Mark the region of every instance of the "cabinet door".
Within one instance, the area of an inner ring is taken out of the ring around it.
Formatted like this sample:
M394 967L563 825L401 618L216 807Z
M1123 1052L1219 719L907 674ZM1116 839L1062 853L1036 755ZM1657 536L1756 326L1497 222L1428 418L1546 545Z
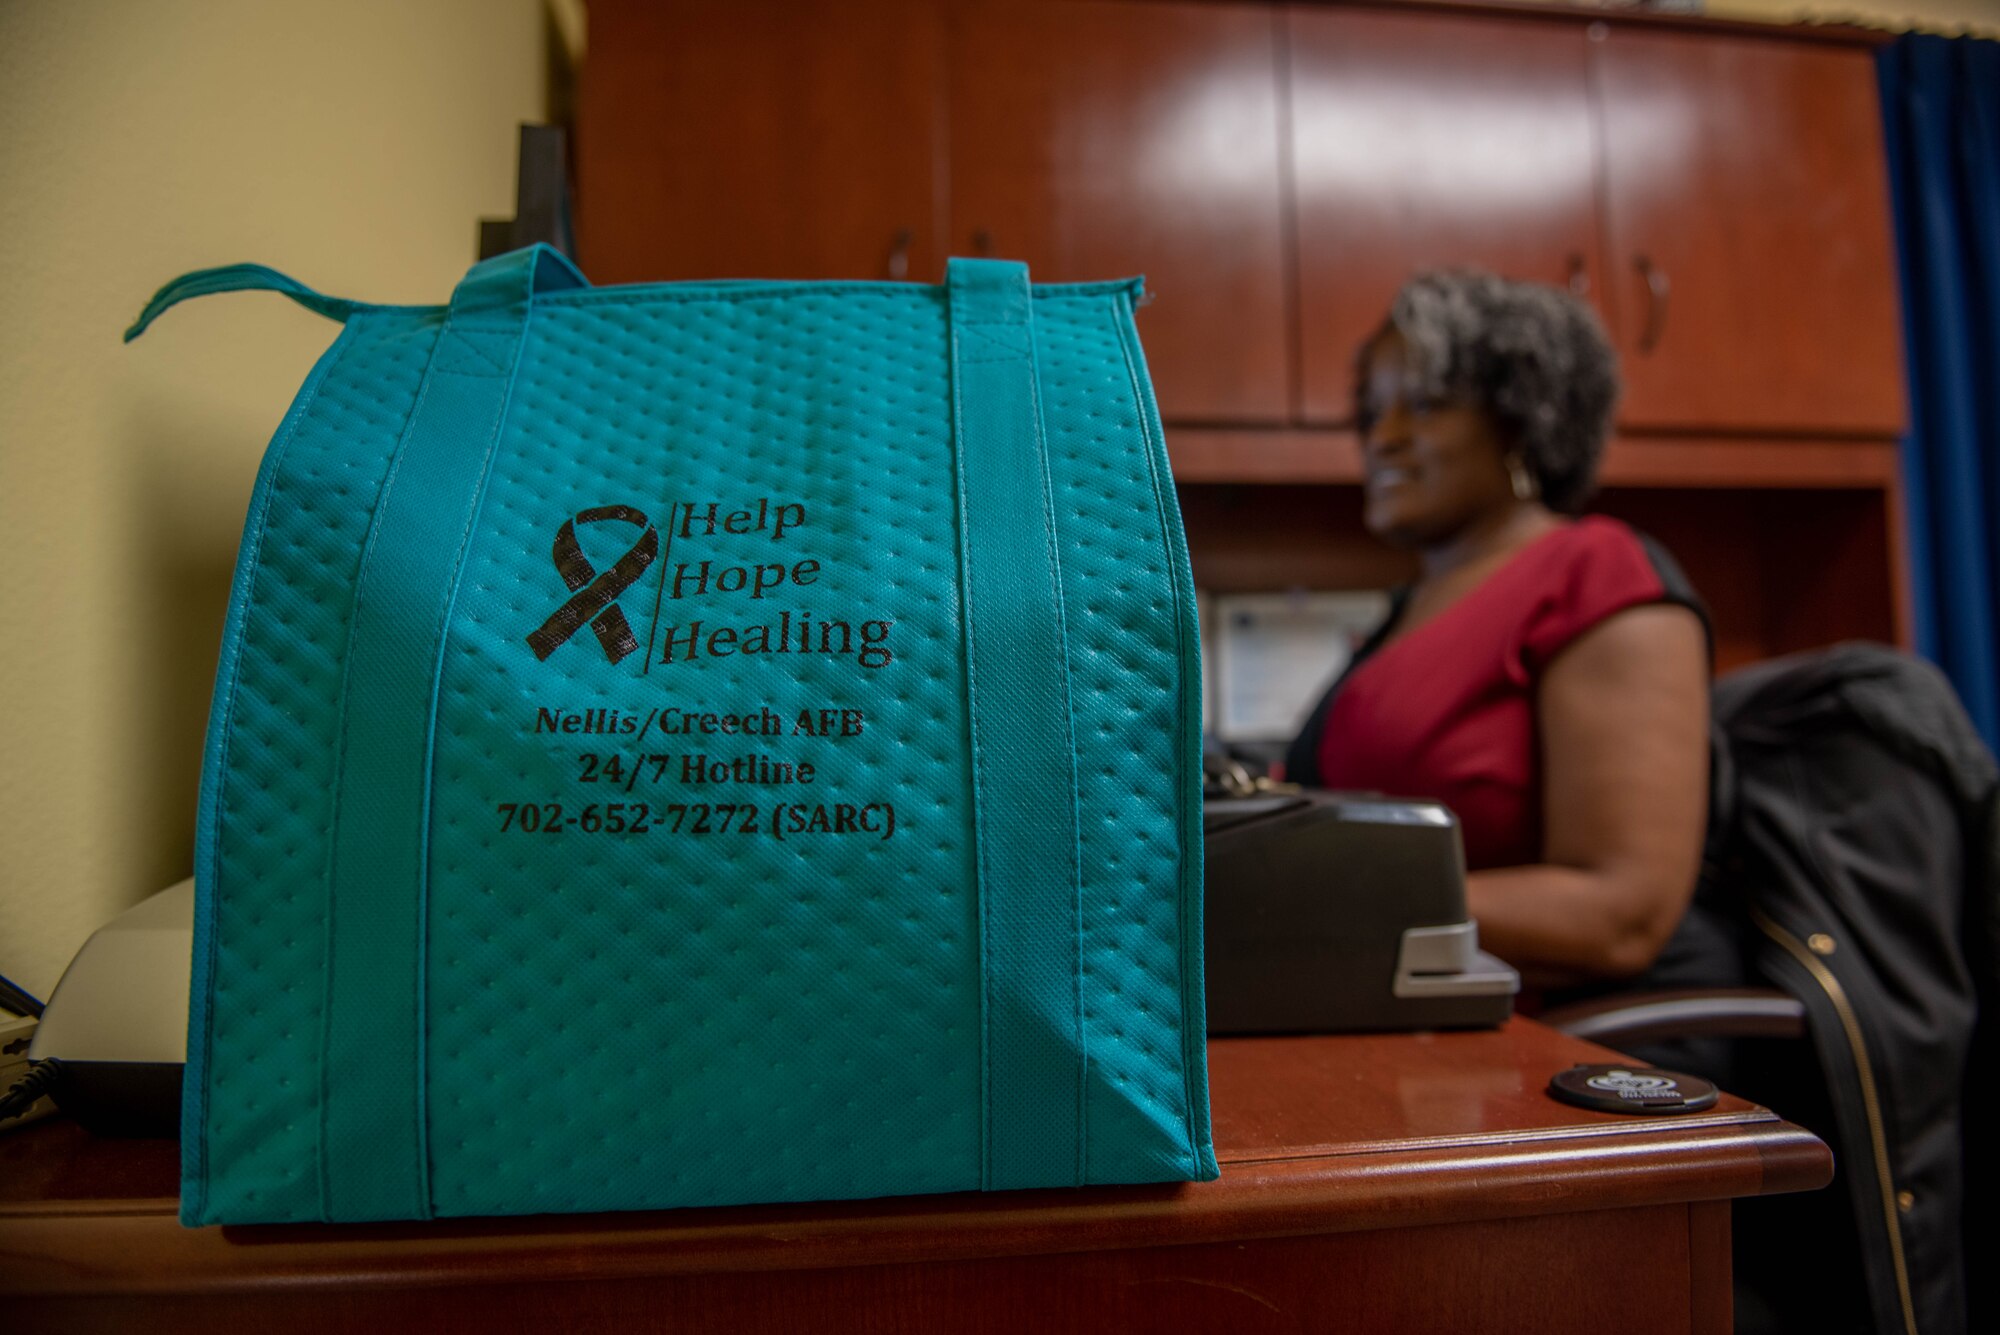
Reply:
M1164 416L1178 421L1274 421L1285 417L1288 380L1275 14L1264 7L1161 3L975 3L953 6L950 21L951 252L1025 259L1037 281L1099 280L1144 273L1154 298L1137 322Z
M942 20L925 0L686 0L652 5L636 0L592 0L590 48L579 88L576 174L578 251L585 270L595 282L696 278L935 279L939 274Z
M1698 430L1724 428L1895 434L1902 426L1900 344L1885 166L1872 56L1863 49L1759 38L1618 28L1592 44L1602 96L1609 256L1615 268L1626 391L1620 419L1628 426Z
M1288 12L1293 172L1296 190L1302 418L1318 423L1348 418L1356 347L1382 320L1397 288L1414 270L1435 266L1472 266L1588 292L1600 279L1596 194L1597 163L1584 31L1579 24L1299 7Z

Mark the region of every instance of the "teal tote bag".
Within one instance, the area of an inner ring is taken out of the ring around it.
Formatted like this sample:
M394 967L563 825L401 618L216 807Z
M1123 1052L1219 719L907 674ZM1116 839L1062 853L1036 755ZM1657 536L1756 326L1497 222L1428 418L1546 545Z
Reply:
M699 283L592 288L561 255L540 246L479 263L442 307L374 306L326 297L257 265L192 273L160 292L126 337L191 295L274 289L344 326L297 396L262 463L238 559L207 739L198 828L196 947L183 1121L183 1220L190 1225L605 1210L1211 1178L1200 955L1199 656L1191 577L1156 410L1132 321L1137 282L1032 287L1021 264L953 260L946 283Z

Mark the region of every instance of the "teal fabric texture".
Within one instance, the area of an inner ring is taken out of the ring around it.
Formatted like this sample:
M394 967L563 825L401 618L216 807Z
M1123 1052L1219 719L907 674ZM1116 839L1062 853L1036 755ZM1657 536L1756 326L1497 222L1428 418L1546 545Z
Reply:
M326 297L258 265L191 273L160 291L127 337L188 296L274 290L345 326L300 391L264 458L238 558L205 753L197 845L197 924L182 1146L186 1224L373 1220L649 1208L1212 1178L1201 983L1200 672L1192 581L1157 415L1133 320L1138 281L1037 287L1018 263L953 260L945 284L740 282L593 287L559 254L537 246L476 265L443 307L378 306Z

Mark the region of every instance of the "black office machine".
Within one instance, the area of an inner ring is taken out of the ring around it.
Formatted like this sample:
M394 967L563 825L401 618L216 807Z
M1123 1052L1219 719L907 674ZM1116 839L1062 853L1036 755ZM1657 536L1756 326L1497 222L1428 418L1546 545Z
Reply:
M1476 924L1468 918L1459 830L1455 817L1440 803L1335 793L1270 791L1242 797L1210 797L1206 804L1206 999L1210 1034L1325 1032L1495 1026L1507 1019L1520 983L1515 970L1478 949Z

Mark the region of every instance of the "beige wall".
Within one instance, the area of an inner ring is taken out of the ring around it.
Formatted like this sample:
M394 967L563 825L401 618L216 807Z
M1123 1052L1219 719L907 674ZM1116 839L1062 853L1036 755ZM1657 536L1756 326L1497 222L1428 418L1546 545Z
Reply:
M1711 16L1786 23L1817 20L1824 22L1853 22L1879 27L1953 33L1963 30L1986 36L2000 36L2000 0L1708 0L1705 11Z
M309 4L291 0L0 0L0 493L0 971L44 996L83 937L127 904L188 874L200 742L235 543L264 443L334 327L269 294L218 296L174 310L140 342L121 347L119 333L159 284L189 268L256 259L337 295L388 301L440 301L472 260L478 217L511 215L516 124L544 115L544 17L537 0L355 0Z

